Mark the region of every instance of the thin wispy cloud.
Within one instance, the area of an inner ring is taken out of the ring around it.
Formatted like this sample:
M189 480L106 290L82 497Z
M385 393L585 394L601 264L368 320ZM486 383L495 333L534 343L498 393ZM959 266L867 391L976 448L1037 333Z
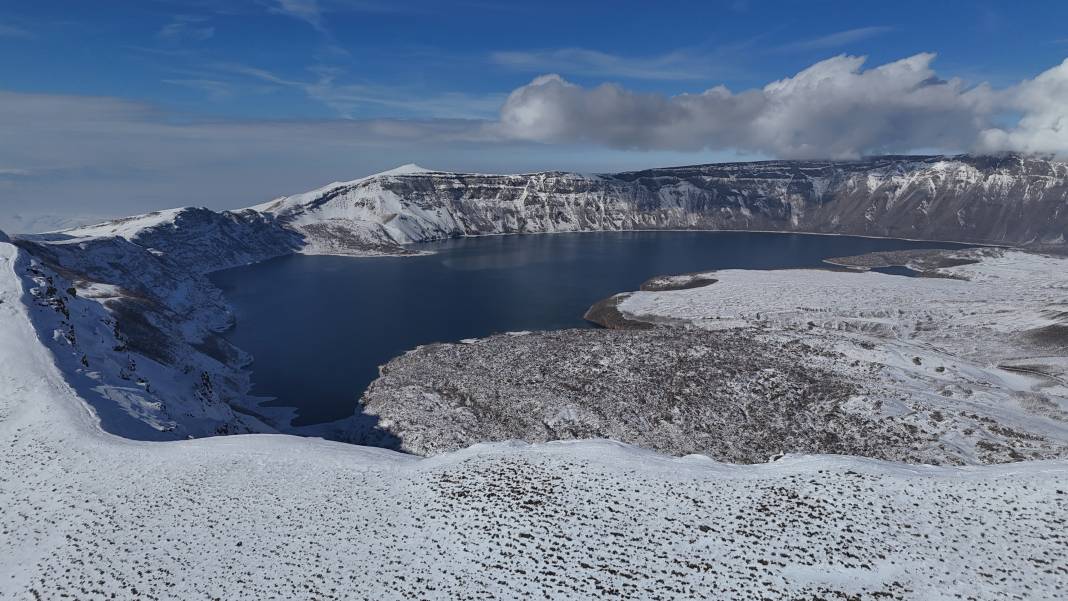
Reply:
M514 70L528 72L556 72L581 75L653 80L677 80L698 79L708 77L713 66L711 60L682 51L678 51L651 57L627 57L584 48L563 48L531 51L499 51L491 54L490 59L494 63Z
M417 10L409 6L404 6L398 2L377 2L358 0L271 0L267 10L273 13L288 16L306 23L322 33L329 33L328 20L328 14L349 12L360 13L408 13Z
M165 25L157 32L156 37L160 39L173 42L184 41L205 41L215 36L215 27L206 24L207 18L192 16L177 16L169 23Z
M258 80L268 83L283 86L302 87L306 84L300 81L279 76L269 70L237 63L225 62L227 63L216 63L210 66L213 70L239 75Z
M380 112L388 110L407 118L433 118L482 119L494 117L506 96L505 92L479 95L451 91L428 93L404 87L376 84L344 82L345 71L336 67L317 66L307 69L314 77L309 80L279 75L269 70L236 63L213 64L215 70L245 77L263 83L302 91L310 98L328 107L340 117L347 119L355 119L369 112Z
M317 0L275 0L273 5L270 10L276 13L286 15L304 22L310 25L321 32L327 32L323 15L323 13Z
M172 85L188 88L202 92L209 98L213 100L220 100L232 97L235 93L234 87L228 82L210 79L204 79L194 78L192 79L164 79L163 82Z
M871 26L841 31L814 38L802 40L779 46L777 50L786 52L835 49L862 41L894 31L894 27L884 26Z
M566 75L656 81L679 81L709 79L720 79L739 74L740 68L765 36L761 35L731 43L715 45L707 44L678 48L665 53L642 56L626 56L582 47L499 51L490 54L489 59L492 63L510 70L535 74L558 73Z
M11 25L0 23L0 38L7 38L30 39L36 37L33 33L27 30Z

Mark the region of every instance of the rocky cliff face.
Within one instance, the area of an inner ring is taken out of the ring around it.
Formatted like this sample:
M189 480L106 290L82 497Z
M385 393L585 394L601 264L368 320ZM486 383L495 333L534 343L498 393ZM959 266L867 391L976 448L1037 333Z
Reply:
M300 234L315 252L365 252L369 248L462 235L598 230L657 229L714 229L813 232L947 240L1013 245L1063 245L1068 227L1068 163L1012 155L1003 157L879 157L857 162L781 161L693 166L596 176L551 172L522 175L477 175L421 171L397 172L331 186L307 194L279 199L257 208Z

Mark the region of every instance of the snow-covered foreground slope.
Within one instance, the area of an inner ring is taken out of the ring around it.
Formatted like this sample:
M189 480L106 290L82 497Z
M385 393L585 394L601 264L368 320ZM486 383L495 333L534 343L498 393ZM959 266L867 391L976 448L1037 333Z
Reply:
M1068 511L1068 464L1060 460L980 468L933 468L827 456L793 456L761 466L730 466L695 457L675 459L612 443L595 441L541 445L493 444L423 460L379 450L280 435L244 435L179 442L136 442L103 433L56 365L31 323L32 302L17 268L27 258L9 244L0 243L0 456L0 597L15 599L222 599L593 598L652 598L1058 599L1068 591L1068 545L1064 534Z

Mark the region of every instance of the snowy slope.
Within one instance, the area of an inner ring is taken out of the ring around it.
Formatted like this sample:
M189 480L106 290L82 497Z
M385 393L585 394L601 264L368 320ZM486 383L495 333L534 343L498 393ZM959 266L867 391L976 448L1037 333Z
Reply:
M1058 599L1068 590L1064 528L1068 515L1068 464L1060 460L978 468L933 468L827 456L792 456L771 464L744 467L719 464L700 457L670 458L618 444L599 441L533 446L496 443L424 460L380 450L279 435L234 436L165 443L137 442L104 434L53 360L54 350L38 339L32 295L21 271L29 258L9 244L0 243L0 436L0 533L0 598L151 599L446 599L484 597L581 599L594 597L686 599L837 598L872 599L1005 598Z
M111 285L81 281L74 283L25 251L8 266L21 281L29 319L55 361L107 431L130 438L149 440L181 439L209 435L274 430L255 418L235 412L230 403L242 398L248 386L247 375L238 368L248 357L211 332L211 327L225 325L222 299L206 294L193 283L167 280L175 272L163 269L156 275L162 281L160 288L186 300L177 310L156 302L151 294L133 294ZM128 265L145 276L156 265ZM12 369L4 364L3 373Z

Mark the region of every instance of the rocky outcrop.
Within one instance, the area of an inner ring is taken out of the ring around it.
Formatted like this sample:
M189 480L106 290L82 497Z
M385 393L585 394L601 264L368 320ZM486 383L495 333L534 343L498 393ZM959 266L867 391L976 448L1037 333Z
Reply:
M880 364L861 363L820 340L747 329L708 331L691 328L656 327L648 330L572 330L496 336L466 343L425 345L389 362L361 399L365 412L380 417L379 428L400 438L402 450L428 456L483 442L519 439L528 442L606 437L673 455L702 454L719 461L756 464L782 453L835 453L914 463L968 463L1063 457L1068 450L1061 437L1045 437L1014 429L1016 422L994 420L985 414L961 413L910 397L909 410L903 410L897 399L909 397L885 382ZM991 432L977 441L968 440L985 428Z

